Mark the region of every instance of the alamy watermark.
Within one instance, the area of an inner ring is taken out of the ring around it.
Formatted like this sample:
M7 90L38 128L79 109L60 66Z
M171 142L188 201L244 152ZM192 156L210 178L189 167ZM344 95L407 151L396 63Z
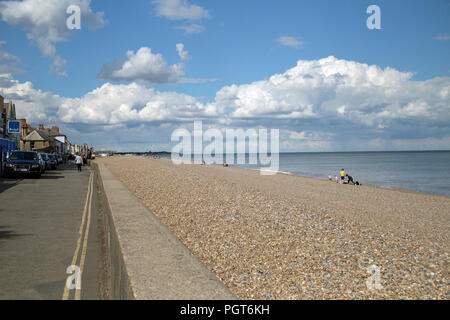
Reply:
M383 288L381 284L381 268L376 265L371 265L366 269L367 273L371 274L371 276L367 278L366 283L367 288L370 290L379 290Z
M69 275L66 281L66 285L67 289L72 290L76 289L79 290L81 289L81 272L80 267L76 266L77 265L72 265L67 268L66 273L69 274Z
M371 5L367 8L366 12L367 14L371 14L368 18L366 22L367 28L370 30L378 29L377 30L381 29L381 10L379 6L375 5Z
M241 165L248 164L257 166L262 175L273 175L277 173L279 169L279 129L270 129L270 141L267 129L248 129L244 131L243 129L225 129L225 137L222 131L216 128L210 128L203 132L203 121L194 121L194 130L192 133L186 129L178 129L173 132L171 136L171 142L179 142L172 150L172 161L176 164L184 163L189 164L193 163L198 164L226 164L231 165L236 164Z
M66 20L66 25L69 30L80 30L81 28L81 8L77 5L71 5L67 8L66 12L69 16Z

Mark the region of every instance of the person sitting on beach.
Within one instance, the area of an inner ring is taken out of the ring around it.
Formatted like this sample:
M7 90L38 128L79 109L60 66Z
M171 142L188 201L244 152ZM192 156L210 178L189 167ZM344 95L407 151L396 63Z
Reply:
M227 162L224 162L223 165L224 167L228 167L229 166Z

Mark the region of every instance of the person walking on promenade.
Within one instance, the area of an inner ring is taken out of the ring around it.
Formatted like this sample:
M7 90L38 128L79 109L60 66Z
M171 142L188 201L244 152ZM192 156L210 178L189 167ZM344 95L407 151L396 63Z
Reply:
M75 159L75 162L77 166L79 172L83 171L82 170L82 165L83 161L80 155L78 153Z

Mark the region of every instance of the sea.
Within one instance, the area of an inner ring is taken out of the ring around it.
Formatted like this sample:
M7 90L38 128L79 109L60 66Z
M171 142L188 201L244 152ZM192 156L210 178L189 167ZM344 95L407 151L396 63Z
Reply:
M357 181L362 184L401 189L446 196L450 196L450 151L397 151L393 152L337 152L303 153L280 153L278 171L289 174L325 179L329 177L339 176L342 168ZM250 165L247 154L245 164L234 165L230 163L230 166L235 166L253 169L259 169L258 165Z

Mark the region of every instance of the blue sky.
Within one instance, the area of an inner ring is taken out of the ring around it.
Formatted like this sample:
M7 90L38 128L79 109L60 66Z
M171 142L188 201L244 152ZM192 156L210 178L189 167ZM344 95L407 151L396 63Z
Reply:
M21 1L0 1L0 53L0 72L5 80L0 83L0 94L15 101L20 116L26 117L32 123L59 124L77 142L125 150L167 149L174 129L200 119L215 127L273 127L281 129L282 151L450 149L450 134L448 125L450 118L450 1L258 1L178 0L162 1L140 0L129 1L83 0L25 0ZM67 31L65 25L65 8L70 4L83 6L80 30ZM381 8L381 30L368 30L366 8L374 4ZM298 80L279 82L270 80L273 75L286 75L290 69ZM188 57L184 61L175 48L180 43ZM370 65L379 68L374 81ZM343 82L329 75L337 74L347 79ZM23 4L32 4L30 12ZM183 31L190 26L195 32ZM132 69L125 69L128 61ZM125 91L130 95L127 102Z

